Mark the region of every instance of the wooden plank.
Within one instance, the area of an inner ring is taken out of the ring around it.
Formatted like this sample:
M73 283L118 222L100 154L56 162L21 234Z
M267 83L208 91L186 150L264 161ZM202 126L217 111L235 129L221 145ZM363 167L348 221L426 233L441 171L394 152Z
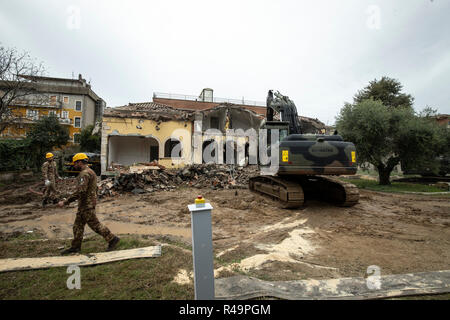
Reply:
M336 300L350 300L375 299L414 295L445 293L450 293L450 270L427 272L409 274L389 275L381 276L379 280L380 287L376 288L367 284L367 279L363 278L347 278L320 280L276 281L270 282L244 276L236 276L228 278L215 279L215 298L224 300L233 299L252 299L260 297L273 297L290 300L323 300L327 299Z
M39 269L57 267L63 267L71 265L84 266L102 264L117 261L140 258L152 258L161 256L161 246L153 246L148 247L107 252L103 252L84 255L82 254L66 256L58 256L34 258L18 258L0 259L0 272Z

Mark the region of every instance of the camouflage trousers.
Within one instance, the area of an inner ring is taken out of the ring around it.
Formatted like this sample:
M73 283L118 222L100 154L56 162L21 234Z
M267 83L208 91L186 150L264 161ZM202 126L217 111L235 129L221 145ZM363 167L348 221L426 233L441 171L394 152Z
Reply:
M58 195L58 193L55 187L56 185L55 180L49 180L51 181L51 185L47 187L45 187L43 195L43 200L53 200L57 199Z
M114 237L114 236L108 228L99 222L95 212L95 208L92 209L78 210L75 221L73 227L74 240L72 242L72 248L81 248L84 232L85 225L88 224L89 227L98 234L102 236L107 242L111 241Z

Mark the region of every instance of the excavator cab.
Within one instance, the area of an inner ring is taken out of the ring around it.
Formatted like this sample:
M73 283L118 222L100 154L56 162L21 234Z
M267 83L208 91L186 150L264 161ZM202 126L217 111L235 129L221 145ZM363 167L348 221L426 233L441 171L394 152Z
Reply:
M285 121L266 121L261 127L261 129L266 129L267 131L267 146L270 147L272 143L271 138L271 134L274 129L278 130L279 134L279 137L278 142L280 142L289 135L289 122Z

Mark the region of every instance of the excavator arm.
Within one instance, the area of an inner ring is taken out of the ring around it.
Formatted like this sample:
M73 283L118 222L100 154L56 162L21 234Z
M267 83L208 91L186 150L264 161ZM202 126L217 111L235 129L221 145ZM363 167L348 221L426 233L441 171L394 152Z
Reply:
M269 90L267 100L267 121L273 121L273 112L276 112L280 114L281 121L289 122L289 134L302 134L301 124L298 117L297 109L294 103L288 96L284 96L277 91Z

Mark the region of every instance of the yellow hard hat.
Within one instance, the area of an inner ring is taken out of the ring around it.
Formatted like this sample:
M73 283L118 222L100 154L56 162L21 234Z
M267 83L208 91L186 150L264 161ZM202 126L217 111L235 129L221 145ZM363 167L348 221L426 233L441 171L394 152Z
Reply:
M82 153L78 153L74 155L73 158L72 162L75 163L77 161L83 160L87 160L88 158L86 154Z
M46 154L46 159L48 159L54 157L54 155L53 154L49 152L49 153Z

